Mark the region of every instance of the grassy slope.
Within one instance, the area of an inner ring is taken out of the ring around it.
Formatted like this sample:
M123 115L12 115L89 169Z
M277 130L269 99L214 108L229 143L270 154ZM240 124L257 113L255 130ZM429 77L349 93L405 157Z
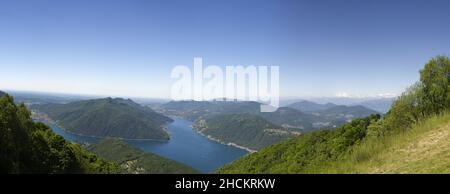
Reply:
M321 169L326 165L337 160L353 146L360 143L361 138L365 137L367 126L380 118L376 114L369 117L354 120L350 123L344 125L335 130L323 130L314 132L306 133L297 137L264 148L256 153L248 155L221 168L216 172L221 173L253 173L257 174L274 173L308 173Z
M345 153L334 160L327 159L323 160L319 157L312 157L307 160L301 159L309 154L304 151L314 152L324 150L317 147L311 147L311 140L316 141L323 141L310 134L305 134L304 137L295 138L281 143L270 146L258 152L245 157L230 164L218 170L218 173L450 173L450 130L450 113L446 113L439 116L434 116L411 128L398 133L390 135L384 138L368 139L352 147L350 151ZM305 162L310 163L308 167L304 168L298 166L304 165Z
M404 132L390 136L384 139L369 140L355 148L353 152L348 154L341 160L320 171L320 173L450 173L450 113L446 113L439 116L434 116Z

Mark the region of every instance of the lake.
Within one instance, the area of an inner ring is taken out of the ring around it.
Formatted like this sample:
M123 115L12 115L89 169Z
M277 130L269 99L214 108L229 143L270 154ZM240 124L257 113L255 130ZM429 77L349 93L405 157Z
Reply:
M226 145L210 140L194 131L191 126L194 123L183 119L175 118L173 122L167 126L168 131L171 139L167 142L154 141L150 140L124 140L128 144L139 148L147 152L155 153L164 157L172 159L192 167L202 172L206 173L211 172L222 166L247 154L248 152L242 149ZM54 125L51 126L54 132L62 136L69 141L94 143L100 140L102 138L91 137L73 134L67 132Z

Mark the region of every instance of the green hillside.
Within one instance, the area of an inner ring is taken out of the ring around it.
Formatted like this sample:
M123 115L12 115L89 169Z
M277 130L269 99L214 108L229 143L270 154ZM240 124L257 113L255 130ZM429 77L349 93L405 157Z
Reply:
M196 122L194 128L203 134L226 143L233 143L253 150L257 150L293 136L291 132L277 125L273 124L258 116L250 114L234 114L230 115L225 115L200 120Z
M338 146L330 142L340 142L336 133L332 141L327 141L327 138L334 136L329 132L307 134L299 138L295 139L272 146L252 155L248 156L218 170L219 173L359 173L450 173L450 122L450 113L444 113L444 114L427 119L423 122L414 126L410 129L400 133L382 138L370 138L359 144L355 141L355 146ZM333 149L339 147L345 148L343 150Z
M404 132L381 139L372 139L354 148L352 152L346 155L340 160L317 172L320 173L450 173L450 115L448 112L438 116L434 116Z
M75 144L65 141L63 137L57 135L47 126L41 123L33 122L30 116L31 114L23 104L16 105L12 97L8 95L2 95L0 98L0 173L114 173L119 172L119 166L113 163L109 163Z
M326 130L308 133L300 136L265 148L256 153L244 157L219 169L217 173L445 173L450 171L449 158L450 149L449 144L449 130L450 117L448 112L450 107L450 59L446 56L438 56L430 60L420 72L420 81L413 85L397 98L390 109L382 119L377 115L355 120L334 130Z
M96 144L90 145L88 148L89 150L106 159L110 160L119 164L124 169L125 173L142 174L184 174L199 173L198 171L192 168L172 160L151 153L147 153L143 151L125 144L122 140L116 139L105 139Z
M31 107L46 114L64 128L71 132L79 134L106 137L117 137L135 139L169 139L169 134L161 127L172 119L155 112L150 108L141 106L133 101L117 98L106 98L73 102L66 104L51 104L35 105Z
M337 160L339 156L347 151L354 145L359 143L364 136L370 123L375 122L379 119L379 115L375 115L362 119L356 119L350 123L343 126L333 131L329 130L318 131L307 133L280 143L269 146L257 152L244 157L218 170L219 173L305 173L316 169L329 162Z

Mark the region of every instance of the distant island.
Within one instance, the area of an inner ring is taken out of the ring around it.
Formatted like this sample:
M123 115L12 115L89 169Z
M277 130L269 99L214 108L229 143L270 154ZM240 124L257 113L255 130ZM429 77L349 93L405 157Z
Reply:
M170 118L155 112L150 108L142 106L129 99L115 98L104 98L102 99L86 100L67 103L68 104L47 104L31 105L32 109L45 114L63 128L69 132L82 135L102 137L114 137L128 139L144 139L169 140L169 135L162 126L174 120Z

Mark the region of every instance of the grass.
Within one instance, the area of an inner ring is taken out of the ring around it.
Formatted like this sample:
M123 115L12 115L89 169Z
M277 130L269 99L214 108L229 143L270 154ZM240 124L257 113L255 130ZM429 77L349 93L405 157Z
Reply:
M399 133L388 136L384 138L373 139L369 139L354 148L350 153L345 155L339 160L321 169L315 173L368 173L372 174L385 173L414 173L450 173L450 113L448 112L430 118L421 123L414 125L412 128Z

